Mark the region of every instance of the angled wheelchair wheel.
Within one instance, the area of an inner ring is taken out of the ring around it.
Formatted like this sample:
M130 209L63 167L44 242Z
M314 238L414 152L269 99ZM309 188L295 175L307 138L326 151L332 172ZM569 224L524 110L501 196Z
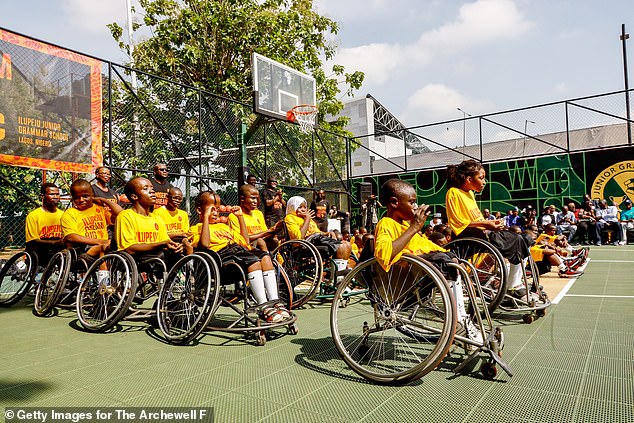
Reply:
M289 278L286 272L283 267L277 261L273 260L273 264L274 266L278 284L278 290L279 300L286 305L286 309L290 310L294 307L293 301L292 286Z
M313 245L303 240L290 240L283 243L272 253L272 257L283 267L290 281L292 289L292 300L293 308L298 308L313 298L317 292L318 287L323 273L323 263L319 253Z
M71 265L71 252L66 249L54 254L49 261L36 287L34 305L34 314L38 316L45 316L54 308L66 285Z
M186 343L200 334L206 326L218 307L219 285L219 269L215 260L204 253L195 253L181 258L171 269L163 286L160 291L157 306L157 314L159 327L166 339L171 343L180 344Z
M330 320L332 336L341 357L358 374L376 383L404 383L418 379L435 368L447 354L455 333L456 317L455 306L446 281L434 270L433 265L415 256L405 255L386 272L378 264L374 258L358 264L345 278L339 286L332 304ZM338 305L344 297L351 299L345 308ZM363 295L349 295L356 291L363 291Z
M26 295L35 278L37 270L37 257L35 253L29 251L25 251L16 254L11 257L4 263L0 269L0 306L7 307L17 303Z
M129 254L122 252L105 255L94 262L89 268L78 289L76 307L78 318L83 328L92 332L99 332L108 330L120 321L129 310L136 290L138 274L135 263Z
M484 301L488 305L489 313L495 311L503 300L508 288L508 276L505 261L498 249L488 242L478 238L465 237L450 242L445 247L456 254L460 258L469 262L473 265L477 272L477 277L482 287L484 297Z

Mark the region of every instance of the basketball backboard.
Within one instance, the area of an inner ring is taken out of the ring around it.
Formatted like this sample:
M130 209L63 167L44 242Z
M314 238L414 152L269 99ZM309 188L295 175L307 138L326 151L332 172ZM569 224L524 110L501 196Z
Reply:
M269 58L253 52L252 59L252 66L255 106L255 112L278 119L287 120L287 112L294 107L303 104L316 106L316 83L314 78Z

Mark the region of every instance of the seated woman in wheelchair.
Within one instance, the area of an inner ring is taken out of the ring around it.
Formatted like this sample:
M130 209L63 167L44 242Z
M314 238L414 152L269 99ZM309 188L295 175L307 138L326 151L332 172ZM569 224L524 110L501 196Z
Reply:
M521 261L529 257L530 253L527 240L521 235L504 229L503 219L491 220L485 220L476 202L474 192L481 192L486 184L486 172L482 165L474 160L465 160L459 164L448 166L447 173L449 189L446 195L446 209L448 222L457 238L466 237L472 237L484 239L493 244L510 263L509 272L509 293L518 298L526 297L526 289L523 283Z
M124 193L133 206L119 213L116 220L115 231L115 238L119 250L124 250L135 258L154 257L164 258L167 262L171 262L183 253L188 254L192 252L193 248L186 237L182 238L181 242L175 242L169 237L165 223L160 217L152 213L156 198L153 186L149 179L142 177L135 177L125 184ZM168 252L164 257L164 252Z
M73 207L66 210L61 217L61 225L64 242L69 247L78 249L79 257L89 265L99 257L103 256L110 248L110 241L108 237L106 216L106 212L102 205L108 206L111 210L112 218L116 217L123 209L115 202L104 198L95 198L92 187L88 181L79 178L71 184L70 189Z
M462 329L470 339L479 342L483 342L483 335L464 308L463 292L460 278L455 269L446 265L450 263L458 263L456 256L451 252L435 244L420 234L428 215L426 205L418 206L416 193L412 185L405 181L398 179L390 179L383 184L380 191L380 202L387 207L387 214L377 224L375 231L375 249L374 254L377 261L381 266L386 271L400 259L403 254L407 253L420 256L438 267L445 277L452 282L452 288L456 301L458 313L458 320Z
M29 212L26 218L25 230L26 242L26 250L34 252L38 258L39 266L45 267L48 258L58 251L64 248L61 225L61 217L64 212L57 207L60 201L60 192L58 187L53 183L44 183L41 188L42 206Z
M316 247L322 256L322 258L334 257L333 261L336 263L338 273L345 273L352 250L349 242L337 240L334 234L321 232L313 220L314 212L308 208L306 200L300 196L294 196L288 200L287 205L286 216L284 220L288 234L290 239L305 239Z
M216 206L216 194L205 190L196 197L195 205L200 222L190 228L193 238L193 245L199 249L210 249L218 253L222 260L231 259L240 265L247 275L249 287L259 305L264 305L261 309L261 314L266 321L273 323L279 322L291 316L283 304L278 302L277 279L268 252L251 248L246 240L249 238L241 206L236 206L231 210L237 221L239 229L220 222L218 210Z

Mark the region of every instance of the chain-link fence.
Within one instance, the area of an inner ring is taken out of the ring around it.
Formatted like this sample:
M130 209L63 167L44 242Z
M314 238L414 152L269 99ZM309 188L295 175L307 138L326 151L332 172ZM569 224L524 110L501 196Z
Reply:
M196 215L193 205L196 195L202 190L216 190L226 204L238 204L237 183L243 170L255 175L261 189L269 176L275 177L287 196L302 195L310 202L315 188L326 189L330 203L347 207L346 138L318 129L308 134L300 132L297 126L286 122L262 120L253 114L252 105L231 100L120 65L105 62L103 66L103 163L112 170L111 188L122 194L125 182L135 175L152 176L154 164L164 163L168 166L170 182L183 191L184 199L182 206L196 223ZM1 166L3 190L0 202L0 247L24 245L24 224L27 213L39 204L39 188L44 181L58 183L63 196L62 208L69 204L68 187L75 178L95 179L93 174L72 174L6 166Z

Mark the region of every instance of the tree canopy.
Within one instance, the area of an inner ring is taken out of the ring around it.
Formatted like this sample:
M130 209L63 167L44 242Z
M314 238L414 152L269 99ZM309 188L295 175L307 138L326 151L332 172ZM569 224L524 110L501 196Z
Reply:
M155 74L223 96L249 103L252 99L251 53L256 52L313 76L316 80L320 117L337 114L343 107L340 96L350 95L362 85L364 74L358 71L347 73L342 65L334 65L327 75L322 66L322 59L329 60L333 58L336 46L331 41L340 28L336 22L315 12L311 0L140 0L144 22L134 24L134 31L144 28L152 35L135 45L132 54L134 68ZM123 41L123 29L114 22L109 27L114 38L118 41L121 48L130 53L130 46ZM340 119L325 126L336 131L342 130L346 120Z

